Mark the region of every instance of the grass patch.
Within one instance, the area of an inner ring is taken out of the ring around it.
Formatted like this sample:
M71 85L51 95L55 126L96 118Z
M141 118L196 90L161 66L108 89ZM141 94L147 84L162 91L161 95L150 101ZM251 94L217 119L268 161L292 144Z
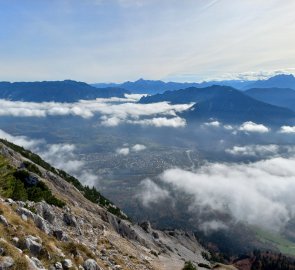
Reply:
M5 256L11 256L14 260L15 263L14 264L10 269L15 270L23 269L27 269L28 268L28 264L24 254L22 254L11 244L5 241L1 240L0 241L0 247L4 249L5 251Z
M269 231L258 228L256 228L255 231L258 238L261 242L265 243L270 244L276 248L283 254L288 255L295 256L295 243L291 241L290 241L283 236Z

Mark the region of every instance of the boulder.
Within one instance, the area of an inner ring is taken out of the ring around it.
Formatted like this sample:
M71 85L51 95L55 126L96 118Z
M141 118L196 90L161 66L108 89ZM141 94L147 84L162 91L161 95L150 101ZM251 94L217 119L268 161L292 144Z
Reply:
M39 239L30 235L31 236L26 237L25 242L26 247L30 252L31 254L35 255L39 255L42 249L42 245L43 244L39 243Z
M92 259L88 259L84 261L83 266L85 270L101 270L101 269L98 265L95 260Z
M4 226L8 226L9 224L6 218L2 215L0 215L0 223L4 225Z
M11 205L16 203L15 202L13 199L9 198L8 198L4 200L6 201L6 202Z
M152 231L151 225L149 221L145 221L140 224L139 225L140 227L148 233L151 233Z
M56 239L60 241L63 240L67 238L63 230L59 229L55 229L57 230L53 230L53 235Z
M25 207L21 207L17 209L18 214L22 216L24 215L28 218L34 219L35 214L26 208Z
M64 213L63 219L66 225L68 226L77 227L77 221L76 219L72 214L68 213Z
M155 239L159 239L159 234L156 232L152 232L152 235Z
M63 268L62 263L58 262L57 261L54 265L55 269L58 270L62 270Z
M28 221L28 217L24 214L22 214L21 217L23 220L27 222Z
M31 258L32 265L34 265L35 269L38 270L44 270L42 269L46 270L45 269L43 266L43 265L40 260L35 257L31 257L30 260Z
M12 257L8 256L5 256L1 258L0 263L0 270L7 270L13 267L14 263L15 263Z
M69 259L65 259L62 263L63 269L71 269L69 268L73 267L73 264L71 260Z
M13 237L12 240L13 243L16 247L19 243L19 238L17 237Z
M45 202L39 202L36 207L37 213L50 223L53 224L55 220L56 217L54 212L51 206L49 205Z
M51 231L50 228L45 219L44 219L39 215L35 215L34 220L36 226L41 230L47 234L50 234Z
M24 256L26 257L28 264L28 268L26 269L31 270L45 270L45 269L42 264L37 258L33 257L31 258L27 255Z

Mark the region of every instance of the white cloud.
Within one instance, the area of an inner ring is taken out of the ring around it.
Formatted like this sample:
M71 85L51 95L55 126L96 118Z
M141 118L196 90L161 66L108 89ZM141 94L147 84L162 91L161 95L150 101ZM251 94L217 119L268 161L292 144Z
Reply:
M239 129L240 131L258 133L266 133L270 131L271 130L267 127L261 124L257 124L251 121L247 121L242 124Z
M63 170L70 173L75 174L79 173L82 169L84 165L85 165L83 161L77 160L75 159L75 155L74 153L75 149L76 149L74 145L70 144L53 144L51 145L46 145L46 148L40 152L40 150L39 149L39 154L47 161L53 166Z
M39 145L45 142L43 141L45 140L34 140L30 139L25 136L13 136L6 132L0 129L0 138L1 138L14 143L25 148L32 149L34 149Z
M233 127L230 125L224 125L224 129L229 130L233 130Z
M291 134L295 133L295 126L282 126L279 132L282 133Z
M130 153L130 149L128 147L124 147L124 148L117 149L116 152L117 154L126 156Z
M271 144L272 145L255 145L239 146L235 146L229 149L226 149L225 152L235 156L240 156L259 157L264 157L277 155L280 149L280 146Z
M96 102L97 101L101 103L114 103L131 102L135 102L139 101L142 97L147 96L147 94L124 94L124 98L115 97L105 98L96 98Z
M221 123L218 121L210 121L212 122L208 122L204 124L205 126L214 127L220 127Z
M146 149L146 146L141 144L137 144L131 147L132 151L137 152L138 152L142 151Z
M130 120L126 123L135 124L146 126L165 127L172 127L174 128L183 127L186 125L186 121L183 119L179 117L168 118L166 117L157 117L155 118L139 120Z
M142 97L149 96L146 94L124 94L125 98L130 102L133 102L131 101L135 102L139 101Z
M219 220L213 220L209 221L206 221L199 225L199 229L205 232L206 233L211 233L212 231L216 231L228 229L228 225Z
M279 157L248 164L208 164L195 171L188 171L176 168L164 171L159 177L164 183L169 184L176 189L187 193L194 196L194 203L190 208L191 212L197 209L221 212L226 214L230 214L235 220L245 222L254 225L262 226L268 229L279 230L295 215L295 198L293 194L295 187L295 171L294 173L295 162L295 158L284 158Z
M117 154L126 156L130 154L131 150L133 152L138 152L142 151L146 149L146 146L141 144L136 144L131 147L128 147L128 144L124 144L124 147L120 148L119 147L116 151Z
M41 103L16 101L0 100L0 116L31 117L44 117L52 115L59 116L73 115L85 118L90 118L94 116L94 114L101 114L102 125L109 126L116 126L122 123L127 123L143 125L150 125L158 127L164 126L179 127L185 126L186 123L184 119L178 117L176 113L185 111L190 108L193 104L170 104L167 102L163 102L148 104L139 104L134 102L142 95L127 95L127 99L117 98L89 100L84 100L74 103L43 102Z
M84 184L91 186L96 185L99 179L97 175L93 174L91 170L86 169L85 162L81 160L77 159L77 156L75 152L76 148L73 144L48 144L43 140L34 140L29 138L25 136L15 136L11 135L0 129L0 138L2 138L21 146L34 152L41 156L42 158L56 168L61 169L72 175L76 177Z
M136 197L140 199L140 200L144 206L148 207L152 204L158 203L159 202L170 197L169 192L161 187L151 180L151 179L148 178L143 180L140 184L140 188L139 193Z
M122 121L120 118L116 117L109 117L109 118L106 116L102 116L101 119L102 120L101 123L102 125L110 127L118 126Z

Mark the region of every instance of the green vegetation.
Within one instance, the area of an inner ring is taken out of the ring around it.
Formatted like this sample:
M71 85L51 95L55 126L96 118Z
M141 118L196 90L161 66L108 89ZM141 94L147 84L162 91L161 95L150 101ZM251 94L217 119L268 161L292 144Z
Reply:
M11 198L15 200L26 201L28 200L38 202L44 200L51 205L55 205L59 207L64 207L65 203L54 196L46 185L46 184L36 178L32 178L35 182L33 185L28 182L32 177L28 171L24 169L22 170L17 170L11 166L10 166L8 162L4 157L0 156L0 193L2 196Z
M255 260L252 265L251 270L294 270L295 268L295 262L293 258L289 258L281 254L277 254L269 252L262 252L258 250L253 253Z
M31 161L35 163L28 162L24 162L24 165L27 170L32 172L40 176L43 175L39 169L35 164L36 164L53 173L58 175L62 178L68 182L72 184L82 193L85 198L94 203L96 203L105 208L111 213L123 219L129 219L122 211L109 200L102 195L100 193L97 189L93 187L91 188L87 186L83 186L78 179L70 175L64 171L53 167L48 163L44 161L41 157L34 153L10 142L6 140L0 139L0 143L1 142ZM35 189L34 191L39 197L40 193L39 189L36 191ZM47 198L47 200L56 203L53 198ZM46 191L43 195L44 197L45 195ZM21 188L22 191L22 187L17 187Z
M197 270L197 266L196 268L192 263L193 262L187 261L189 262L185 262L185 264L182 270Z
M26 161L24 161L23 164L27 170L32 172L40 176L41 178L42 176L42 174L38 167L34 164L30 162Z
M280 235L273 232L271 232L258 228L255 231L257 236L261 242L266 243L276 248L282 253L288 255L295 256L295 243L286 239L285 237Z

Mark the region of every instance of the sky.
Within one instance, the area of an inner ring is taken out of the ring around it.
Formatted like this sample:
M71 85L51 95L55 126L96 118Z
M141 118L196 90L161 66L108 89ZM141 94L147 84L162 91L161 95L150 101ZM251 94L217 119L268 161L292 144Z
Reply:
M250 0L244 1L222 0L56 0L0 0L0 81L22 81L71 79L89 82L119 82L141 78L169 81L199 81L213 79L245 79L260 78L282 72L295 74L295 0Z

